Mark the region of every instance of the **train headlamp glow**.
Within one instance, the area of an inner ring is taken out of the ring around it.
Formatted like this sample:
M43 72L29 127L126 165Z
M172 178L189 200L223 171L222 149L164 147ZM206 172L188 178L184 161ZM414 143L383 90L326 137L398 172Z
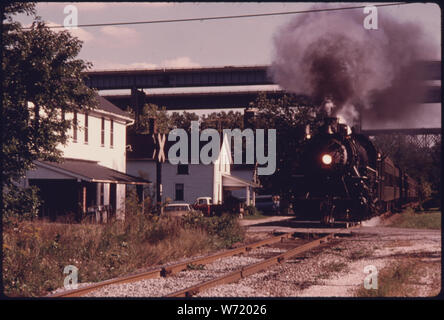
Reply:
M332 156L328 154L324 154L322 157L322 162L326 165L330 165L332 162Z

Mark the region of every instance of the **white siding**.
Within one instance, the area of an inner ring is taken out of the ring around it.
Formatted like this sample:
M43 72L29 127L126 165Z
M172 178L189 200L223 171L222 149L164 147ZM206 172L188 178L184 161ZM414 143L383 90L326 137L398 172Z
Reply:
M213 197L213 165L205 165L201 164L195 165L189 165L188 175L177 174L177 165L173 165L168 162L162 163L162 176L163 202L168 198L170 198L172 202L180 202L193 203L197 197L206 196ZM148 161L127 161L127 174L143 177L153 182L152 186L149 192L155 196L156 184L156 165L154 161L146 160ZM175 188L176 184L184 184L184 201L175 201Z
M73 142L73 128L68 129L67 135L69 137L66 145L59 145L57 148L63 152L63 157L72 159L96 161L99 165L126 173L126 131L127 121L115 115L103 114L98 111L91 111L88 116L88 143L85 142L85 133L84 129L85 123L85 115L81 113L77 113L77 142ZM124 218L126 185L122 184L118 184L116 188L116 193L117 202L116 209L118 218ZM39 168L39 170L34 171L30 171L26 174L28 179L36 178L37 179L41 176L50 177L55 179L63 177L45 168ZM110 185L105 183L104 190L104 205L109 204ZM102 115L105 120L105 143L102 147L101 140ZM111 138L111 119L113 119L113 147L110 146ZM74 115L72 112L65 115L66 119L73 119Z
M73 129L68 129L68 134L70 138L67 145L58 147L63 151L65 158L71 158L76 159L97 161L100 165L117 170L122 172L126 172L126 163L125 159L126 149L126 123L114 119L114 144L112 149L110 146L110 118L105 115L105 145L101 146L101 114L90 114L88 122L88 143L85 145L84 134L84 115L79 113L77 117L78 121L78 125L77 142L73 142ZM73 119L73 114L67 114L66 119Z

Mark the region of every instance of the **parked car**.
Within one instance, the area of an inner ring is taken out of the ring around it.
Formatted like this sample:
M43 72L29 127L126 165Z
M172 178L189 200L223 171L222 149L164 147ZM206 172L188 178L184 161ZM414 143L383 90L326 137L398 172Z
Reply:
M187 214L191 212L192 210L191 206L189 204L185 203L170 203L172 204L167 204L164 209L164 215L174 217L179 217Z

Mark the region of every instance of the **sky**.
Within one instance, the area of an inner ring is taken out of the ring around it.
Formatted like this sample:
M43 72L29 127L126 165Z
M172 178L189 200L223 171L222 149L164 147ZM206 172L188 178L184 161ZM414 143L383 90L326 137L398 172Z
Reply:
M272 63L274 55L273 36L296 15L281 15L283 16L260 17L237 19L136 25L91 27L74 29L70 32L84 42L79 58L93 63L93 70L161 68L165 67L176 68L222 66L268 65ZM49 24L61 25L68 14L63 11L68 4L75 5L78 10L78 23L83 24L191 18L249 14L305 10L312 7L313 3L195 3L154 2L150 3L45 3L37 3L37 14ZM441 59L440 53L441 41L441 25L440 8L435 4L423 4L419 3L401 6L378 8L379 22L383 26L383 14L395 15L400 21L410 21L421 24L426 34L436 45L437 50L433 54L437 60ZM439 119L432 124L428 121L424 126L440 126L440 105L424 113L432 115L431 119ZM21 15L18 20L25 24L29 24L31 20ZM341 6L361 5L362 3L345 3Z

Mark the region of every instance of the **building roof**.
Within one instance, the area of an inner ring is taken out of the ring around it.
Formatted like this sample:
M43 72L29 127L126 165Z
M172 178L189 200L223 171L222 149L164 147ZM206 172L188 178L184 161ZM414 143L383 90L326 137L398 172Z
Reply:
M222 174L223 180L223 186L226 187L234 189L241 188L248 186L253 187L257 187L255 188L261 187L260 184L256 183L252 181L248 181L239 177L231 175L226 174Z
M119 171L105 167L94 161L71 159L66 159L61 163L42 161L36 161L37 166L41 166L48 169L58 172L76 179L91 182L115 183L124 184L149 184L150 181L123 173Z
M131 115L127 112L122 110L103 97L97 94L96 97L98 100L98 109L106 112L111 113L129 118L131 118Z

